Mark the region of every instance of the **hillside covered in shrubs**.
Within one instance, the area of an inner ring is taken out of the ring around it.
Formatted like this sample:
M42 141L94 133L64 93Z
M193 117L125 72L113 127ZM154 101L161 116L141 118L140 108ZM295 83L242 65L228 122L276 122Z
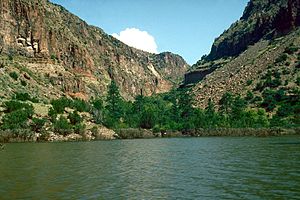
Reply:
M169 131L174 132L180 132L180 135L192 135L199 130L210 130L236 128L254 128L258 129L267 128L297 128L300 124L300 91L293 91L288 93L284 90L266 90L262 98L257 98L250 91L246 97L236 96L230 93L225 93L217 105L210 101L205 109L195 108L193 95L189 89L175 89L170 92L149 97L140 95L136 97L134 101L126 101L120 96L119 89L113 81L109 87L107 96L102 98L94 99L87 101L76 99L71 99L64 97L51 101L50 105L41 105L48 111L44 116L38 111L38 99L32 98L26 93L17 93L12 100L3 102L1 116L1 134L2 140L9 140L9 138L18 138L21 140L29 140L37 136L39 140L49 140L52 134L61 135L65 137L74 133L78 137L74 139L104 139L97 135L97 129L104 126L119 132L122 138L131 138L126 132L119 131L129 129L128 134L136 134L132 137L141 137L147 129L152 136L160 136ZM253 107L253 102L260 102L258 107ZM138 133L133 129L140 130Z

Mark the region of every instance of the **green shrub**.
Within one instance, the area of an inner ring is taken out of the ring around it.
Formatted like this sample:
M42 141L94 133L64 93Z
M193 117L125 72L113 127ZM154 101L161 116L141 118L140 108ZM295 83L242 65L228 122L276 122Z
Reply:
M103 105L103 101L101 99L97 99L92 102L93 108L95 108L97 110L103 110L104 106Z
M56 118L58 113L52 108L50 108L48 112L48 116L50 117L51 121L51 122L55 122Z
M253 99L253 102L259 102L263 100L262 97L258 96L254 96L256 97Z
M255 88L255 90L260 91L262 91L264 88L264 83L262 82L258 82Z
M99 130L97 126L93 126L91 130L93 136L97 136L99 132Z
M299 87L300 85L300 77L297 77L295 84L296 83Z
M2 61L0 64L0 69L4 68L5 66L5 65Z
M9 53L8 58L10 61L13 61L13 56L14 55L10 54Z
M41 130L45 124L46 123L46 119L42 118L41 119L39 118L33 118L32 120L31 129L32 131L37 132L41 132Z
M38 103L40 101L36 98L32 98L28 93L15 93L14 99L21 101L30 101L34 103Z
M15 99L21 101L30 101L31 99L30 95L27 93L16 93L15 95Z
M27 110L29 113L29 111L33 113L33 106L29 104L13 100L9 101L3 103L5 104L3 104L6 109L5 112L8 113L19 110Z
M57 60L57 59L56 55L52 54L51 57L52 60Z
M57 121L56 119L53 125L54 129L57 133L62 134L65 136L71 133L72 133L72 126L71 126L66 118L62 116L60 116L60 117Z
M282 83L281 79L279 78L272 79L270 76L269 78L267 78L263 84L264 88L265 87L275 88L281 85Z
M80 134L81 135L85 133L86 125L82 123L79 123L73 126L74 131L76 134Z
M161 128L157 125L155 125L152 130L153 133L160 133L161 132Z
M289 82L288 80L285 80L284 86L286 86L290 83Z
M90 111L90 107L89 103L83 100L79 99L74 99L76 100L73 100L72 104L72 108L73 108L80 112L88 112Z
M77 111L73 111L75 112L69 114L68 119L69 119L71 124L74 125L81 123L83 120L81 116L79 115Z
M274 71L276 72L273 72L274 77L278 79L282 78L281 77L281 73L278 71Z
M23 129L28 128L28 119L32 117L33 113L33 110L21 109L23 110L16 110L9 113L5 114L3 118L2 129L7 130L7 129L11 130L18 129Z
M292 44L288 47L286 47L284 53L291 54L289 55L293 54L298 51L298 47L297 47Z
M66 107L70 107L72 103L72 100L69 99L65 97L62 97L56 100L52 100L51 102L51 106L52 104L53 108L57 114L62 114L64 111Z
M15 72L11 72L9 73L10 77L14 79L14 80L18 80L19 74L18 76L17 72L13 71Z
M286 61L288 57L289 56L285 53L281 55L275 60L275 63L281 63Z
M285 75L291 74L289 73L291 72L287 69L285 69L281 72Z
M253 82L253 80L247 80L247 84L246 82L247 86L250 86Z
M26 85L27 87L27 82L23 80L21 80L21 85L25 87Z
M246 96L245 99L246 101L250 101L254 98L254 94L250 91L248 91Z

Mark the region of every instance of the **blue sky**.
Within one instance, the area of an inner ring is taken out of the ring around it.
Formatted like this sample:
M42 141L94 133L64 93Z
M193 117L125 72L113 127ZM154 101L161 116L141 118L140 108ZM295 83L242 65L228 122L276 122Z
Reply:
M123 41L123 40L136 38L135 43L140 43L137 39L141 36L140 40L144 41L145 45L151 46L151 49L157 48L151 52L159 52L170 51L180 55L190 64L194 64L203 55L209 53L213 41L217 37L233 23L240 18L246 5L249 0L50 0L53 2L61 5L84 20L89 24L97 26L103 29L106 33L111 34ZM147 42L152 43L155 41L155 44L147 44Z

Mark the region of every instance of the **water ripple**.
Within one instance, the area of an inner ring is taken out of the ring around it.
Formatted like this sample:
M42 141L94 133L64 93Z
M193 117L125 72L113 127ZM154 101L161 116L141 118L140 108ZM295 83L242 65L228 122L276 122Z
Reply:
M141 140L107 141L74 143L14 144L8 144L6 149L0 153L0 199L121 199L268 199L297 199L300 195L300 152L299 137L251 138L221 138L157 139Z

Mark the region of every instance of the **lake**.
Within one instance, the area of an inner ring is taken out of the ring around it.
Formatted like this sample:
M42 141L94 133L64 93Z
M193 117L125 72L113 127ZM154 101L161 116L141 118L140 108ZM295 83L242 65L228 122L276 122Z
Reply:
M0 151L0 199L139 199L259 199L295 199L300 197L300 136L289 136L287 137L268 137L264 138L248 137L220 137L153 139L104 141L67 143L33 143L7 144L4 150Z

